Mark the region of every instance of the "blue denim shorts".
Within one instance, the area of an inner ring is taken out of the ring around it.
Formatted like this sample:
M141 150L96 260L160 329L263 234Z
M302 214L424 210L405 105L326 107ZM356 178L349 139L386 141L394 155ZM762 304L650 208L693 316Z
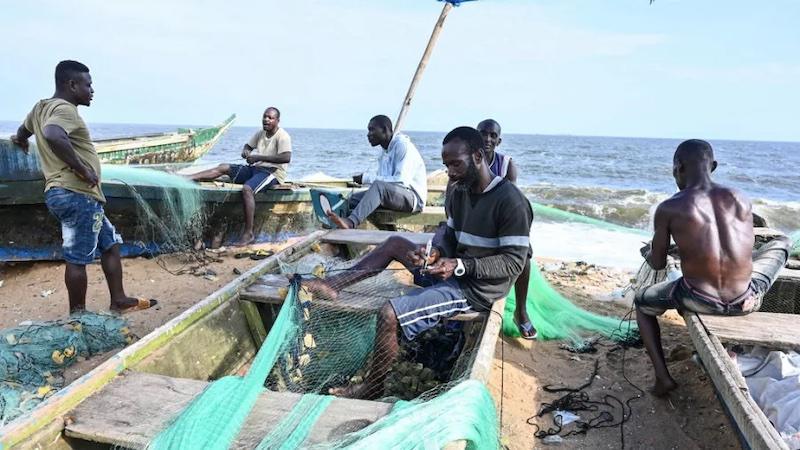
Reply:
M46 190L45 197L47 208L60 222L62 230L62 248L64 260L72 264L85 265L93 262L97 250L101 253L109 249L114 245L123 243L122 239L104 213L103 204L87 195L56 187Z

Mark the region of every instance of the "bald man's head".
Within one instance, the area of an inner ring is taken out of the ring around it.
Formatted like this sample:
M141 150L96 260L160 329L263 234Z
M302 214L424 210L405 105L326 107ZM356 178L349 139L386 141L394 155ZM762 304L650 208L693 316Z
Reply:
M706 141L698 139L691 139L683 142L678 146L674 154L673 161L673 175L679 188L682 190L696 177L701 176L707 176L716 169L717 163L714 158L712 146Z

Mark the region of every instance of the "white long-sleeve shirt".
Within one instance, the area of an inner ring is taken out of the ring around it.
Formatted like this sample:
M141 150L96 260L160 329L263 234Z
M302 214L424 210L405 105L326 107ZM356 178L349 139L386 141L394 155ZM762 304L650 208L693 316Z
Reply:
M392 139L387 149L382 151L378 161L378 167L376 175L365 173L362 180L366 185L376 181L398 183L413 190L417 197L421 209L425 204L427 197L427 175L424 162L420 154L408 136L398 133Z

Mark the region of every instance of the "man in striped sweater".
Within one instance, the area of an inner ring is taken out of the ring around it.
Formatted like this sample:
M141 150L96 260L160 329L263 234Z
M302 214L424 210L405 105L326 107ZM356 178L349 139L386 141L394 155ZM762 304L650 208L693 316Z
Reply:
M399 334L409 340L438 324L441 320L468 311L489 311L493 302L506 296L531 254L529 236L533 213L529 202L514 184L490 172L483 150L483 141L479 132L471 127L460 127L453 130L443 139L442 157L450 180L445 202L447 221L436 232L431 253L425 262L425 250L398 236L393 236L377 247L347 272L326 279L305 281L304 285L314 294L333 300L337 299L339 291L384 269L393 261L398 261L414 274L415 283L420 287L387 302L378 313L377 328L372 364L364 383L347 386L331 390L334 395L359 398L376 398L382 394L383 381L399 353Z

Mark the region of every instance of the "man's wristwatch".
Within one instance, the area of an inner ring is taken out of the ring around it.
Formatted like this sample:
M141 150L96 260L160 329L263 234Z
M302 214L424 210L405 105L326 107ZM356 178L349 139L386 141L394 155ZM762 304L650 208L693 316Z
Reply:
M454 274L456 277L460 277L464 275L466 271L463 261L459 258L457 258L456 261L456 267L454 270Z

